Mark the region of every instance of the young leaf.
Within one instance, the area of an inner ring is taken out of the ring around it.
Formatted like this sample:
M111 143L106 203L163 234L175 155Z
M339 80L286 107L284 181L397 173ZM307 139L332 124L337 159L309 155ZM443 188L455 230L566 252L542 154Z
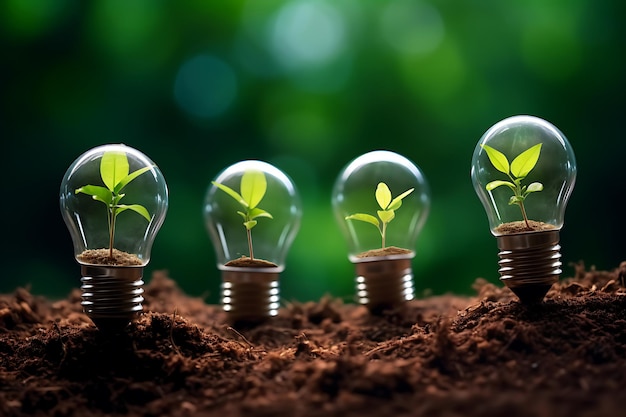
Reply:
M249 206L248 205L242 196L238 193L229 187L225 185L212 181L211 183L221 190L225 192L238 202L243 206L247 208Z
M368 214L358 213L345 217L346 220L357 220L365 222L372 224L377 227L379 227L379 222L377 218Z
M114 192L118 193L129 183L140 175L152 169L152 166L148 166L137 170L131 173L118 182L116 186L115 187Z
M489 159L494 167L499 171L504 173L508 175L509 173L509 164L508 160L504 154L497 150L487 145L482 144L481 146L486 152Z
M542 183L536 182L532 182L528 187L526 191L526 193L536 192L541 191L543 190L543 186Z
M395 216L395 212L392 210L380 210L376 212L383 223L388 223L392 220L393 220Z
M414 188L411 188L400 195L393 199L387 208L387 210L396 210L400 208L402 204L402 199L404 198L412 192L414 191Z
M249 219L254 219L259 217L263 217L272 218L273 220L273 216L268 212L264 210L257 207L256 207L252 209L250 209L248 215Z
M103 153L102 159L100 165L100 171L101 177L105 185L110 191L114 191L117 184L129 174L129 166L128 159L125 153L120 151L108 151Z
M244 222L244 226L245 226L247 230L251 230L255 225L256 227L257 221L255 220L251 220Z
M139 214L143 217L149 222L151 221L150 215L146 208L142 206L137 204L132 204L134 205L120 205L117 207L116 216L123 211L127 210L128 209L133 211Z
M75 194L82 193L92 196L94 200L100 201L108 205L112 202L112 193L107 189L103 187L99 186L90 185L86 185L75 190Z
M486 186L486 191L490 191L500 186L504 185L509 187L514 190L516 186L512 183L507 181L497 180L489 182Z
M265 175L261 171L251 170L245 172L241 180L241 196L247 204L250 209L252 209L256 207L262 199L266 192L267 186Z
M388 187L384 182L380 182L377 187L375 194L376 199L379 205L383 210L387 209L391 201L392 197L391 193Z
M511 174L517 178L525 178L528 174L535 166L537 162L539 157L542 144L540 143L533 146L525 151L521 153L512 161L511 166Z

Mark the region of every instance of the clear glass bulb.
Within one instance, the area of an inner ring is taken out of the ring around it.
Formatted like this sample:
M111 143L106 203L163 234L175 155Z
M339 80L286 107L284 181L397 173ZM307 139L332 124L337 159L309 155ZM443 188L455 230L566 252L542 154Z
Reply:
M564 212L576 180L576 164L573 150L563 133L549 122L533 116L519 115L502 120L486 131L477 144L472 158L471 177L474 188L486 211L491 231L497 239L500 250L500 270L501 280L518 295L522 302L540 302L553 284L557 281L561 272L559 232L564 223Z
M302 213L300 196L292 180L283 172L269 163L256 160L246 160L234 164L219 173L208 188L204 204L205 223L216 253L218 269L222 271L222 304L232 322L252 322L261 321L277 314L279 306L279 277L285 266L285 259L299 229Z
M100 329L116 329L129 323L142 309L143 268L148 264L154 240L165 218L168 206L168 189L163 176L157 166L146 156L134 148L121 144L110 144L96 147L79 156L66 171L60 187L60 205L62 216L72 237L75 258L81 266L82 278L82 304L85 312Z
M357 301L374 311L396 306L414 298L411 261L415 254L415 243L428 215L430 207L430 191L423 173L412 161L394 152L379 150L361 155L346 165L336 179L332 193L332 205L336 220L348 244L348 259L355 264L356 273Z

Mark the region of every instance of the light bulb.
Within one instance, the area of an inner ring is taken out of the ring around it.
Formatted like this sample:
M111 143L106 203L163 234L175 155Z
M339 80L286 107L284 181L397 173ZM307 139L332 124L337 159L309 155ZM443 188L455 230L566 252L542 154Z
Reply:
M142 310L143 295L143 269L148 264L154 240L165 218L168 205L168 189L163 176L157 166L145 155L134 148L120 144L110 144L96 147L79 156L67 170L60 186L60 206L62 215L72 237L75 258L81 266L82 280L82 305L85 312L100 330L120 330L133 320Z
M485 132L478 143L473 154L471 170L472 183L486 211L491 231L496 238L499 250L500 279L525 303L540 302L554 283L558 281L561 271L559 232L563 226L565 209L574 186L576 175L576 165L574 153L566 137L551 123L533 116L521 115L502 120Z
M336 220L348 244L350 261L355 264L357 301L375 312L399 306L414 297L413 275L411 261L415 254L416 241L428 215L430 204L430 194L427 182L421 170L407 158L391 151L378 150L361 155L346 165L336 179L332 193L332 205Z
M222 305L232 323L256 323L277 315L279 307L279 274L284 270L286 256L299 228L302 212L300 196L292 180L282 171L268 163L256 160L248 160L238 162L223 170L211 183L207 191L204 204L205 223L216 253L217 266L222 276Z

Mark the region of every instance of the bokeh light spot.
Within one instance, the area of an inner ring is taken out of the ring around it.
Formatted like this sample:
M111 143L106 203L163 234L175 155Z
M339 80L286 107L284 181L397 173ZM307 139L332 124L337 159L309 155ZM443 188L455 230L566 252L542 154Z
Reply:
M394 50L401 54L414 55L426 54L436 49L441 43L445 34L445 30L442 18L438 10L433 6L425 2L417 0L399 0L401 1L390 2L381 15L380 28L382 37Z
M208 55L198 55L184 63L180 68L176 77L174 87L174 93L175 99L180 108L191 115L202 118L209 118L218 116L225 112L235 99L237 94L237 79L231 67L221 60Z
M327 64L341 54L345 46L345 24L342 17L334 6L318 1L302 0L288 3L279 10L270 31L269 44L276 58L285 68L296 70L303 68Z

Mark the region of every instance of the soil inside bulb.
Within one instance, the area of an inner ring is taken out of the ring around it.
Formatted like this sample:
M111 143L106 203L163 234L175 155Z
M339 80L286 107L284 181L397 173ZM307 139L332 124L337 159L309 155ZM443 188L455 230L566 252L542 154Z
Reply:
M100 249L89 249L82 252L77 258L81 262L88 264L95 265L127 266L139 266L143 264L140 258L136 255L115 249L113 249L113 256L110 258L110 250L105 248Z
M528 220L529 228L524 221L519 221L504 223L495 228L493 231L500 235L513 234L528 232L535 232L540 231L553 230L558 229L553 225L548 223L531 220Z
M384 248L374 249L363 252L356 255L357 258L376 257L388 256L393 255L407 255L413 253L413 251L406 249L393 246L389 246Z
M242 257L232 260L226 263L225 266L237 267L258 268L274 268L278 266L274 263L266 260L260 259L256 259L258 258L252 259L247 256L242 256Z

